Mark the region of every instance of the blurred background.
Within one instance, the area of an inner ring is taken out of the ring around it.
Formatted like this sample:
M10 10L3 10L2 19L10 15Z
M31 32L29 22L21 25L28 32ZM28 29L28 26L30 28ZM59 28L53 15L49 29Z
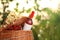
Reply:
M5 24L10 24L12 22L16 19L21 17L26 16L28 17L31 12L31 11L35 11L35 14L33 20L33 25L32 30L34 38L34 40L60 40L60 0L0 0L0 26L1 28L2 24L7 25Z

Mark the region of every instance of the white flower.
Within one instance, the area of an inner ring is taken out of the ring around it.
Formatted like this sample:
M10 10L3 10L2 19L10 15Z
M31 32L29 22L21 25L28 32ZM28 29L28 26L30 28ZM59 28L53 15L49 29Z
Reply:
M38 38L39 37L42 35L38 34Z

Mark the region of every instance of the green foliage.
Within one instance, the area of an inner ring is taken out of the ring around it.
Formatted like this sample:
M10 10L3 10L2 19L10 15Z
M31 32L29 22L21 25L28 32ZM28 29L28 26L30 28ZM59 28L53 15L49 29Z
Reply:
M25 11L28 13L32 12L31 11L31 8Z
M52 24L56 25L55 26L60 24L60 14L58 13L56 13L51 16L52 21L51 19Z
M41 25L43 27L45 27L47 23L47 20L41 20L40 26Z
M18 7L19 3L16 3L16 8L14 9L17 13L18 11Z
M8 1L12 1L14 0L10 0Z
M37 32L36 33L35 29L32 29L33 34L34 38L34 40L39 40Z
M49 24L51 27L50 27L50 32L55 34L55 35L52 34L51 36L53 35L54 36L55 36L54 38L51 38L55 40L60 40L60 35L59 34L60 34L60 29L59 28L60 28L60 15L59 12L56 13L51 16L50 24ZM56 37L56 38L55 37ZM55 38L55 39L54 38Z
M39 15L37 15L36 18L39 22L41 20L41 16Z
M46 20L41 20L41 16L38 16L37 14L36 18L38 21L40 21L40 24L39 25L34 25L35 29L33 29L35 31L33 32L34 33L34 37L36 40L60 40L60 11L57 11L56 13L51 11L49 8L44 8L43 10L40 11L46 11L48 14L49 15L50 19L48 20L47 18ZM38 34L40 34L40 37L38 37ZM39 30L42 30L42 32L39 31ZM50 22L47 24L47 22ZM36 37L38 37L38 39ZM39 12L41 12L39 11ZM38 11L38 10L37 10ZM36 35L35 35L36 34Z
M0 16L2 14L0 11Z
M45 8L43 9L42 10L42 11L46 11L49 15L52 14L52 10L48 9L50 8Z
M2 26L3 22L4 24L7 17L10 12L8 9L7 12L5 12L7 7L9 7L9 5L4 5L6 2L6 4L10 4L8 3L14 0L5 0L5 3L4 1L4 0L1 0L1 2L3 5L3 13L0 12L0 15L4 15L1 17L4 19L0 20L0 23Z
M1 22L2 25L5 21L9 13L3 13L3 18L2 16L3 20Z

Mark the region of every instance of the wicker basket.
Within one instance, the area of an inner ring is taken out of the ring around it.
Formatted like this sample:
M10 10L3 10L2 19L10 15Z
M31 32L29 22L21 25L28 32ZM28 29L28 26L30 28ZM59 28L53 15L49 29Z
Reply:
M0 40L34 40L32 33L32 31L28 31L18 30L7 30L0 32Z

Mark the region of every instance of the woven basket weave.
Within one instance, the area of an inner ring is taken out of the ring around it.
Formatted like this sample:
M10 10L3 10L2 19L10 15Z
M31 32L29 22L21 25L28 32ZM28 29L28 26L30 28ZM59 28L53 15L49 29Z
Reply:
M7 30L0 32L0 40L34 40L32 33L32 31L28 31L18 30Z

